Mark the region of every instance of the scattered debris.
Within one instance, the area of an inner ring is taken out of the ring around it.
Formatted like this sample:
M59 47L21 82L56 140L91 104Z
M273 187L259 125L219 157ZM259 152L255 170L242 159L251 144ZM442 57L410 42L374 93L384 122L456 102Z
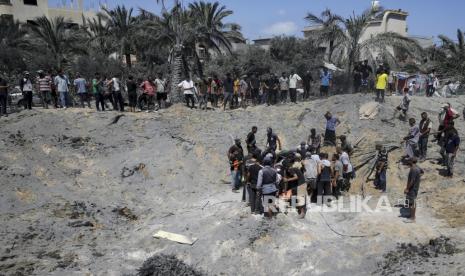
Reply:
M135 165L132 169L126 168L128 167L123 167L121 174L122 179L123 178L126 178L134 175L136 171L137 172L142 172L146 178L147 176L148 178L148 173L145 168L146 168L146 165L143 163L139 163L136 167Z
M388 275L399 274L406 267L408 263L414 263L416 267L421 267L421 262L429 262L429 259L436 258L442 255L452 255L461 252L454 243L452 243L448 237L441 236L430 240L429 243L416 245L403 243L398 245L397 249L384 255L384 261L378 264L379 270L375 273L383 275ZM419 270L416 274L423 274Z
M377 116L379 107L379 103L375 102L369 102L362 105L359 110L359 116L360 120L372 120Z
M74 138L70 138L71 147L75 149L82 147L90 141L90 137L72 137Z
M120 115L115 116L109 125L112 125L118 123L118 122L120 119L121 118L126 115L122 114L118 114Z
M197 238L189 238L183 235L172 233L160 230L158 232L153 235L153 237L157 238L161 238L166 239L177 242L182 244L186 244L193 245L197 240Z
M124 207L122 208L117 208L113 209L113 212L115 212L119 215L125 217L130 220L138 220L138 217L134 214L133 213L128 207Z
M186 264L173 255L166 255L162 254L160 255L156 255L151 257L144 262L141 268L138 269L137 276L176 276L180 275L185 276L201 276L206 274L196 269L192 266Z
M296 127L300 127L303 122L304 119L307 114L311 112L311 109L310 108L306 108L298 117L298 125L297 123Z
M94 224L92 222L88 221L83 221L79 220L79 221L70 222L69 221L68 226L73 227L94 227Z

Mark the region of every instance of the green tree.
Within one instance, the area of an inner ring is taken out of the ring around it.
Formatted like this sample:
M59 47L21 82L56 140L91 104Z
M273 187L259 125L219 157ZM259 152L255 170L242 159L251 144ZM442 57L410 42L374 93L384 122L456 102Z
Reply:
M435 57L438 67L438 69L442 74L455 77L462 81L465 81L465 41L464 34L459 28L457 31L457 42L454 41L446 36L440 35L439 37L442 43L442 46L438 48L439 53Z
M0 20L0 71L12 72L17 69L26 70L26 65L23 59L28 53L27 49L30 49L30 44L27 38L27 30L21 26L20 22L14 22L6 20Z
M343 29L341 25L344 20L341 16L335 14L329 9L327 9L322 12L320 16L310 13L304 18L311 24L317 27L313 32L312 38L315 39L318 44L328 44L328 62L332 63L332 58L333 54L336 49L345 38L345 34Z
M103 12L99 14L103 19L109 30L110 38L119 47L118 53L125 58L128 68L131 68L132 64L131 60L131 56L134 52L134 35L136 32L138 25L137 19L132 15L133 11L133 8L128 9L124 6L118 6L114 9L110 10L106 8L103 8Z

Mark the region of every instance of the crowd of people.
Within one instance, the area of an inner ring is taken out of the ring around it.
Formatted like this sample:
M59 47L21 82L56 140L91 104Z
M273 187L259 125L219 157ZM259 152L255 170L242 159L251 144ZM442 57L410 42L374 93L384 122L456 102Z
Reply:
M242 198L245 202L247 197L252 214L263 214L271 218L276 211L275 199L290 202L294 199L296 209L300 218L305 218L308 203L329 204L332 199L337 198L350 189L352 180L356 177L355 169L351 162L351 157L354 152L354 148L345 135L336 136L336 129L341 122L328 111L324 116L326 120L326 129L324 134L318 134L315 128L311 129L308 138L296 148L291 150L283 150L280 138L271 127L267 128L267 142L264 150L259 149L256 141L257 127L253 126L245 140L247 153L246 155L241 143L241 139L236 139L227 154L229 160L232 179L232 191L238 194L243 186ZM416 203L423 171L417 164L426 160L429 136L433 135L440 148L441 157L438 164L445 165L445 177L453 177L454 162L460 145L460 138L454 126L454 120L460 116L449 104L444 104L438 116L439 126L437 132L432 133L432 122L425 111L421 115L421 120L418 125L413 117L408 120L410 128L408 134L400 141L404 144L405 154L401 161L410 168L406 187L404 191L406 198L406 204L410 210L410 215L406 222L415 221ZM373 181L374 187L383 193L387 192L387 173L389 158L389 151L381 144L376 144L375 176ZM329 154L335 147L335 153ZM321 146L326 146L323 152ZM278 210L286 213L288 210Z

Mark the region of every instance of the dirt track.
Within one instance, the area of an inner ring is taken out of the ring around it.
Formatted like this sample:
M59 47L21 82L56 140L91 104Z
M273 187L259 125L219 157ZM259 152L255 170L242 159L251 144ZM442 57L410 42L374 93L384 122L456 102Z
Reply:
M306 138L311 127L324 129L323 114L329 109L344 122L338 129L338 134L346 133L352 142L362 135L367 136L360 148L369 150L376 140L388 144L397 143L408 132L406 123L398 121L392 127L380 121L390 116L401 98L389 97L374 121L359 121L358 109L361 104L373 100L367 96L345 95L296 105L268 107L263 106L226 112L189 110L180 105L158 113L126 114L114 124L110 124L118 112L98 113L90 109L44 110L25 111L0 120L0 174L2 193L0 197L0 243L2 250L0 260L0 275L74 275L115 275L134 274L146 259L155 254L174 254L181 260L209 274L238 275L298 275L321 274L330 275L384 273L379 267L388 252L396 251L399 242L419 244L444 235L456 244L457 250L451 255L433 257L426 271L440 275L455 275L465 271L465 234L465 217L464 157L461 151L456 162L456 177L450 180L438 175L439 166L431 162L439 156L437 146L430 143L429 154L431 159L419 165L426 170L419 196L426 204L418 210L417 224L406 224L398 217L399 209L393 207L393 212L371 213L328 213L310 212L304 220L298 220L295 214L281 214L273 221L250 215L249 209L240 200L240 195L230 193L227 159L225 155L233 137L244 138L252 125L259 126L258 143L264 145L266 127L271 125L282 139L285 148L293 148ZM401 151L391 153L388 175L388 198L394 203L401 198L408 170L398 163ZM442 102L437 99L413 98L410 114L418 120L422 111L429 112L436 129L436 117ZM199 238L193 247L151 237L159 229ZM393 274L413 275L424 263L413 260L408 268L399 268ZM374 197L369 206L375 205L380 193L366 184L366 194ZM465 98L449 100L458 110L462 110ZM360 195L361 179L357 179L351 193ZM465 131L461 118L456 125L461 136ZM353 238L336 234L329 227L340 234L369 237Z

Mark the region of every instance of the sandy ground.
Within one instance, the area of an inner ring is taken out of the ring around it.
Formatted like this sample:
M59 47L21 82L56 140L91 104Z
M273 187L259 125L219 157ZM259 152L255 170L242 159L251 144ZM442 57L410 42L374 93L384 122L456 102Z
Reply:
M173 254L186 263L213 275L312 275L383 274L382 264L388 252L397 252L399 243L423 244L442 235L450 238L458 250L449 256L433 256L431 261L413 261L390 274L409 275L428 273L439 275L458 275L465 270L465 214L464 160L461 152L456 162L456 178L446 179L437 173L442 168L434 163L440 149L430 142L429 159L420 165L425 171L419 197L424 204L419 208L416 224L407 224L399 217L399 209L374 213L333 212L325 213L312 211L301 221L295 213L281 214L272 221L253 215L241 200L241 195L231 193L227 159L225 154L234 137L244 138L253 124L259 126L258 143L264 145L266 127L270 125L281 138L285 148L294 148L307 137L311 127L324 130L323 114L330 109L342 122L337 135L345 133L352 142L365 135L358 151L372 151L376 141L396 145L409 129L406 123L394 119L395 125L385 124L381 120L392 116L394 108L400 101L400 97L388 97L374 120L359 120L358 110L361 105L372 100L368 95L341 95L328 99L290 105L267 107L263 106L224 112L217 110L203 111L187 109L181 105L156 113L127 113L114 124L110 123L119 114L115 112L98 113L91 109L41 110L25 111L0 119L0 177L1 181L0 212L0 275L134 275L145 259L155 254ZM409 169L398 163L402 152L395 151L390 156L387 197L393 205L401 198ZM418 119L422 111L428 111L437 129L436 117L442 103L437 99L413 98L409 115ZM184 245L151 237L159 229L198 238L194 246ZM375 207L381 194L366 182L364 195L373 197L367 205ZM360 195L363 178L361 173L351 189L350 195ZM449 101L459 110L463 109L465 98L454 98ZM465 130L461 118L456 125L462 135Z

